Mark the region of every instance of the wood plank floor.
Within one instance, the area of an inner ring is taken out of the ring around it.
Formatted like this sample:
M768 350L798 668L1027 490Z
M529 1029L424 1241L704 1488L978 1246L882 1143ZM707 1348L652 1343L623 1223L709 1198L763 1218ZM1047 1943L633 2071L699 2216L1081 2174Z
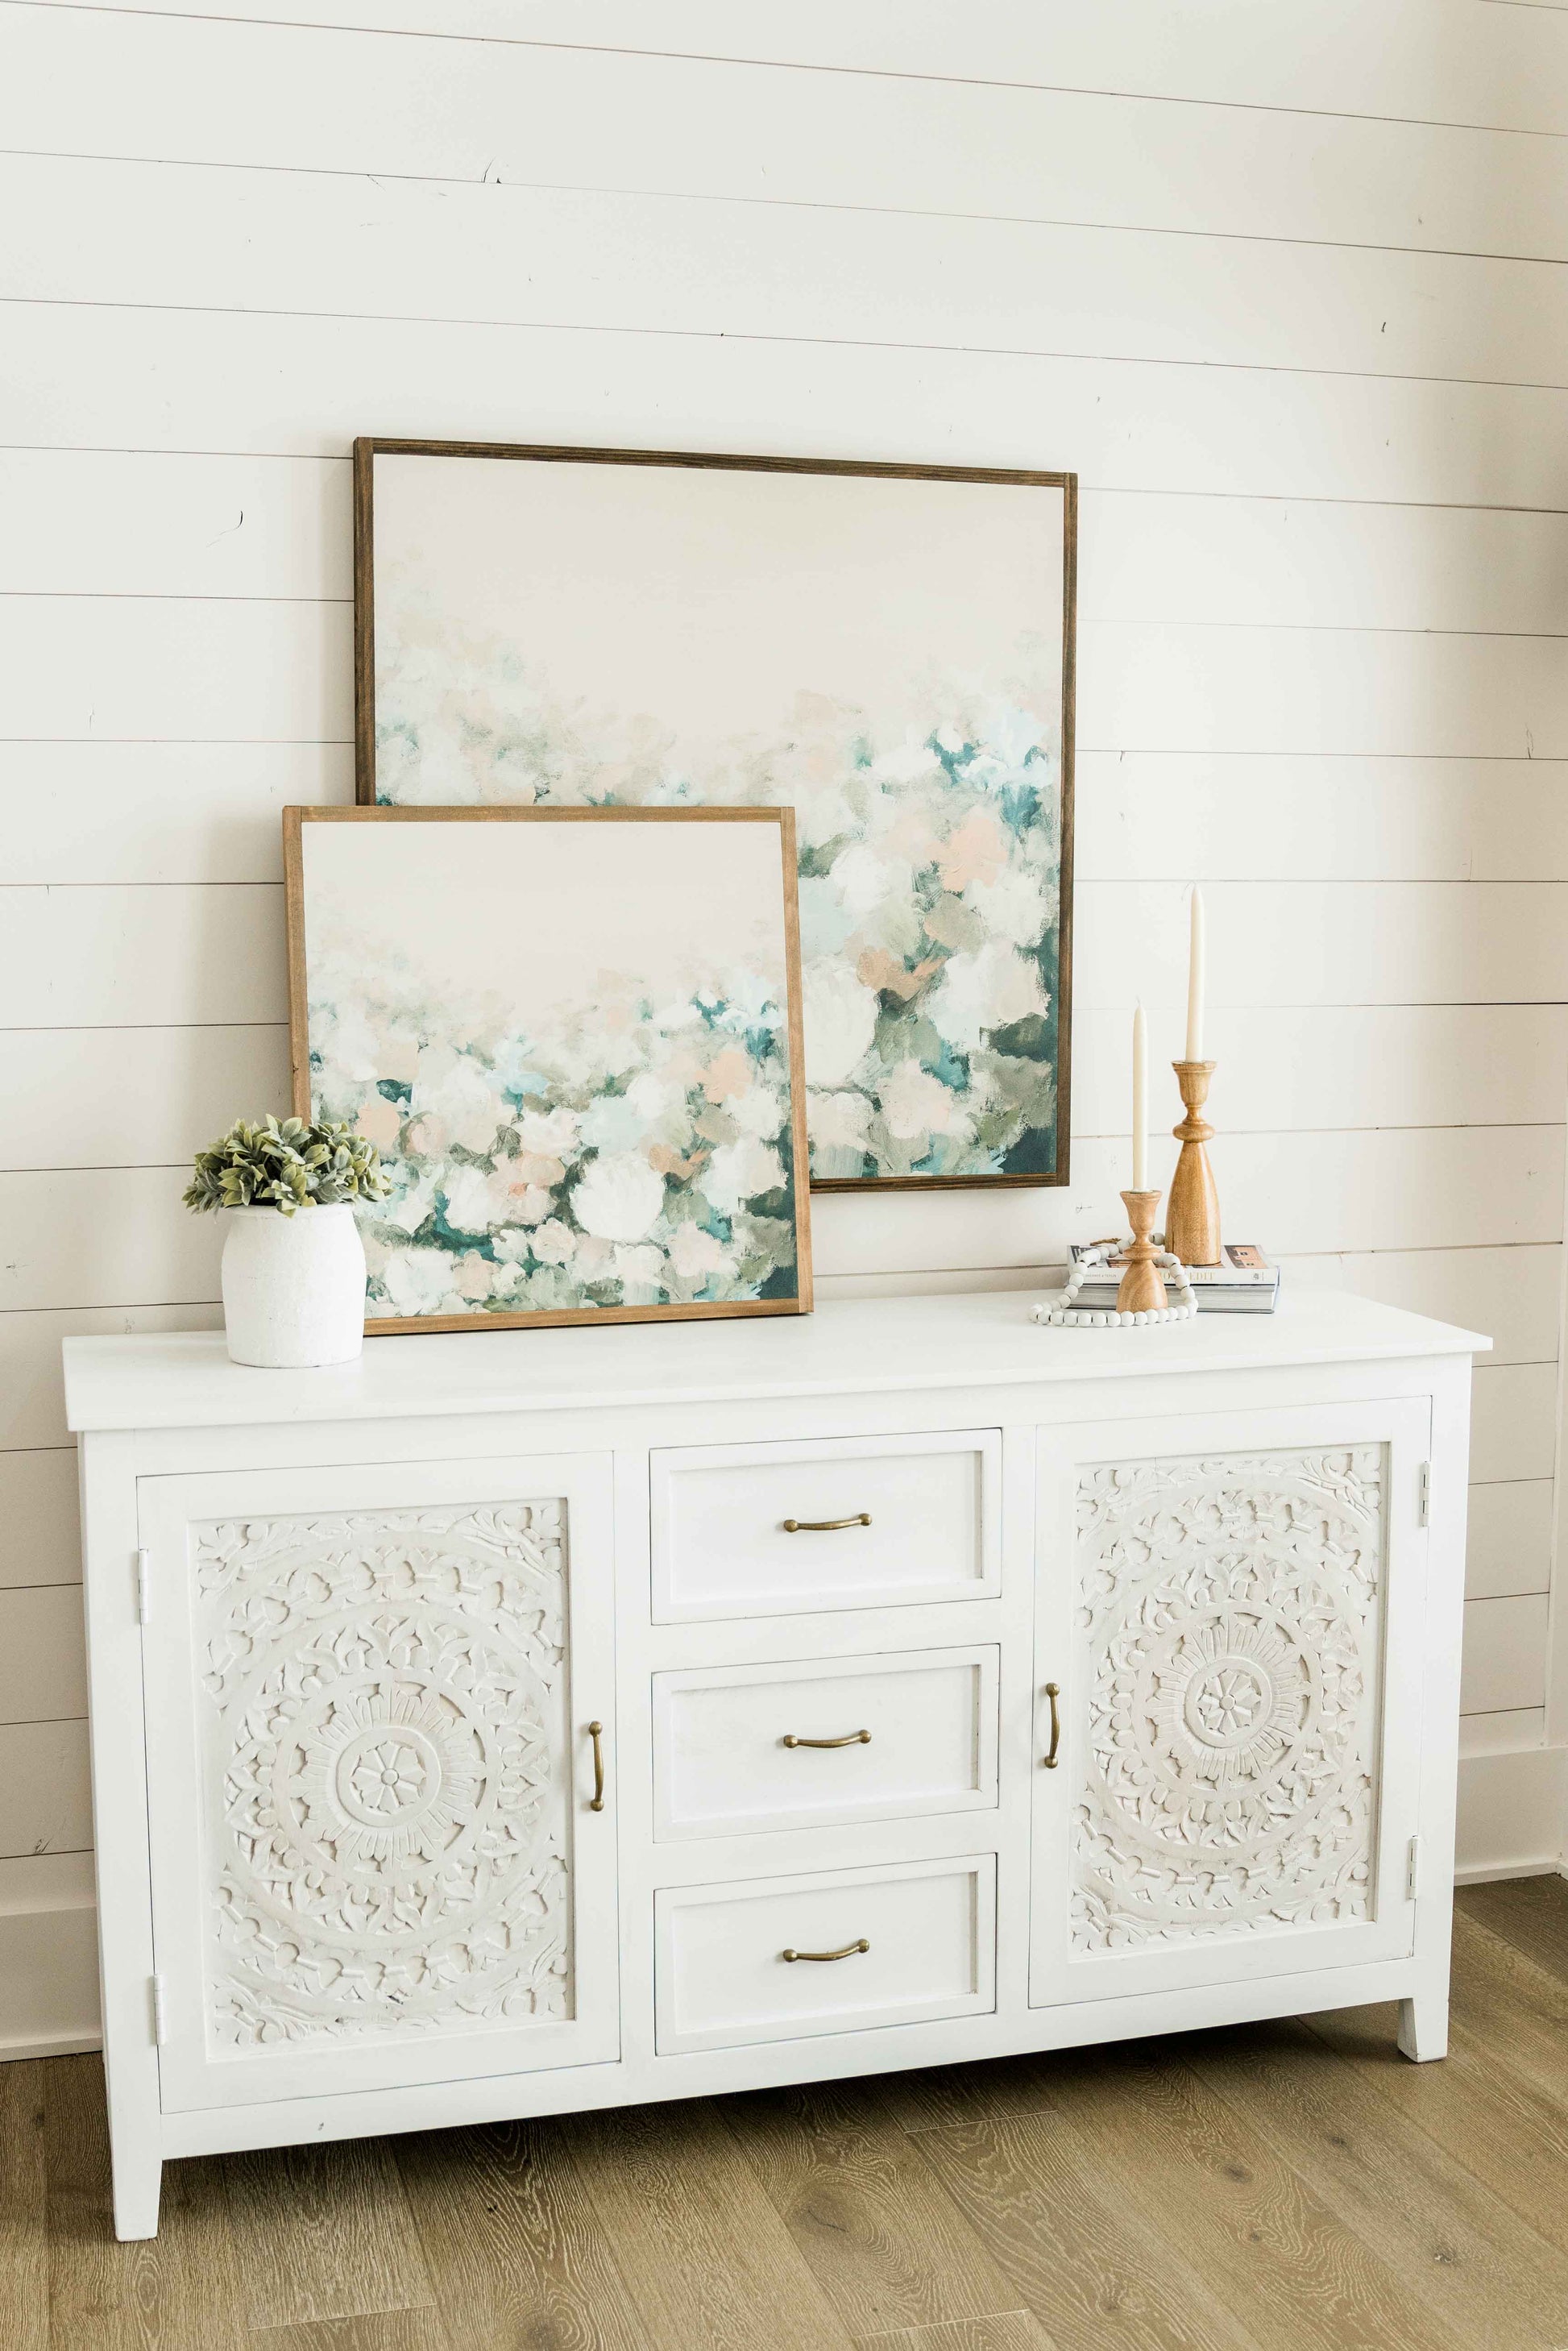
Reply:
M1468 1889L1458 1897L1452 2055L1419 2068L1397 2056L1392 2009L1365 2010L1092 2051L620 2113L182 2163L165 2168L162 2232L153 2244L120 2247L110 2237L100 2065L90 2057L0 2065L0 2339L6 2351L1568 2351L1568 1883L1555 1877Z

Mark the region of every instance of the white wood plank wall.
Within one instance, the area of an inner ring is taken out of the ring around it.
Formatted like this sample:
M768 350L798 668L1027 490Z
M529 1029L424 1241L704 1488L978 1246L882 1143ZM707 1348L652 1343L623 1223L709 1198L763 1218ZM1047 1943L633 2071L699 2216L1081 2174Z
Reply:
M0 954L0 2048L63 2045L93 2031L74 1487L55 1366L65 1332L213 1322L215 1237L179 1210L182 1162L234 1113L285 1099L278 808L350 797L348 442L355 432L627 444L1075 468L1083 478L1077 1040L1074 1183L1066 1193L818 1203L823 1291L1027 1280L1107 1215L1121 1162L1127 1008L1142 994L1161 1057L1179 1044L1185 885L1210 891L1219 1172L1230 1226L1288 1257L1292 1280L1342 1282L1496 1332L1498 1352L1478 1376L1466 1699L1468 1867L1544 1859L1562 1849L1551 1789L1568 1740L1568 1608L1552 1609L1568 1023L1568 11L1468 0L161 0L159 9L0 0L1 595L5 812Z

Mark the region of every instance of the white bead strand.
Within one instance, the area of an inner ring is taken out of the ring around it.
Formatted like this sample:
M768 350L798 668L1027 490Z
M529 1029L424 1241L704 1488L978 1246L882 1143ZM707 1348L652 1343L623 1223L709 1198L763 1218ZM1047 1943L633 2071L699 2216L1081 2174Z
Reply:
M1043 1303L1033 1308L1033 1321L1054 1327L1130 1327L1185 1322L1197 1316L1198 1302L1185 1268L1172 1252L1162 1249L1153 1261L1167 1280L1173 1280L1178 1295L1177 1303L1157 1311L1132 1312L1076 1308L1075 1301L1090 1273L1109 1263L1124 1244L1117 1242L1096 1243L1076 1264L1058 1300L1049 1306Z

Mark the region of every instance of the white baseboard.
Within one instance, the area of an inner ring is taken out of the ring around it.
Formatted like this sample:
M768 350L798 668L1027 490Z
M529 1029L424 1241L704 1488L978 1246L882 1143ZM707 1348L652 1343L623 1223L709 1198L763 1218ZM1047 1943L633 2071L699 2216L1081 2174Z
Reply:
M1561 1876L1568 1879L1568 1868L1551 1861L1507 1865L1501 1866L1480 1864L1455 1870L1455 1886L1521 1880L1542 1876Z
M1467 1757L1459 1765L1455 1878L1459 1885L1562 1871L1568 1844L1568 1749L1551 1748Z
M0 2061L78 2053L100 2047L96 1909L73 1903L70 1907L13 1911L0 1916Z
M47 2038L31 2038L15 2042L0 2040L0 2064L43 2059L99 2052L102 2046L101 2031L96 2031L89 2035L64 2037L57 2040Z

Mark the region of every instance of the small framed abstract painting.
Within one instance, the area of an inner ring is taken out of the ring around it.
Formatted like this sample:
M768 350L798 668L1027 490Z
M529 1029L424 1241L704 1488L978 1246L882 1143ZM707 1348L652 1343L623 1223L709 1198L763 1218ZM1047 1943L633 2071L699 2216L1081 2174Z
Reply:
M285 811L294 1102L299 1115L350 1122L376 1143L392 1179L390 1196L358 1214L369 1265L367 1330L373 1332L808 1312L811 1296L793 819L787 810L306 808Z
M357 791L363 805L791 806L797 824L810 1169L816 1187L1064 1184L1068 1179L1076 481L1072 475L646 452L367 440L356 442Z

